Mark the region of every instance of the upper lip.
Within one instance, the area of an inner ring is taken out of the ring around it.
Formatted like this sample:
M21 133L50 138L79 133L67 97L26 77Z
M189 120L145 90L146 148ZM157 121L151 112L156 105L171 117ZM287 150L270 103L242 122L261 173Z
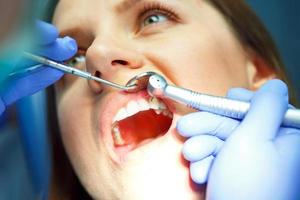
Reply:
M149 94L145 91L141 91L137 93L112 92L106 94L101 105L100 112L98 112L100 121L99 119L100 127L99 125L100 136L104 142L104 146L105 145L112 160L117 163L120 159L119 157L114 150L114 142L112 136L111 129L112 131L112 122L114 117L120 108L124 107L128 102L132 100L136 100L142 98L149 98ZM172 111L173 106L169 102L165 102L168 108Z

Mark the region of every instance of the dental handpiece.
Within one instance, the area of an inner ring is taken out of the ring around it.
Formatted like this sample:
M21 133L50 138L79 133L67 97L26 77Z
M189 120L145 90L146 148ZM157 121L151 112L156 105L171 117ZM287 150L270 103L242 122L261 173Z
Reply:
M127 85L125 86L114 83L100 78L92 75L89 72L81 70L78 69L64 64L59 63L49 59L26 52L24 52L23 55L24 57L41 64L49 66L54 68L60 70L65 73L70 74L84 78L89 80L93 80L104 84L118 89L127 91L128 92L135 92L136 85ZM36 69L38 67L34 67L12 73L11 76L21 73L25 73L28 71Z
M187 106L197 110L200 110L209 112L236 119L243 119L247 113L250 107L250 103L236 100L234 100L223 97L209 95L196 92L186 89L171 85L169 85L163 77L157 74L155 74L150 77L147 87L147 90L150 95L157 97L170 99ZM300 128L300 109L288 109L284 117L283 121L282 126L287 127Z

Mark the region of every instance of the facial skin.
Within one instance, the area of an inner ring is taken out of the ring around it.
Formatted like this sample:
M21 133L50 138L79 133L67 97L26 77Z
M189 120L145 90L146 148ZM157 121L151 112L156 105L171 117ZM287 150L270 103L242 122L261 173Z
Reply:
M223 18L217 11L206 2L201 0L134 1L130 8L121 7L123 0L61 0L56 9L54 17L54 23L59 29L62 35L70 35L77 40L80 48L86 56L86 62L77 67L85 68L93 74L97 71L101 72L101 77L117 83L124 84L133 76L146 71L154 71L165 76L170 83L201 92L218 95L225 95L228 89L232 87L254 88L257 83L261 81L253 61L255 58L240 44ZM91 82L66 75L62 81L56 85L58 114L63 143L73 166L81 182L90 195L95 199L205 199L205 187L193 185L189 177L188 163L183 159L181 151L184 140L176 132L176 122L180 116L191 111L181 106L170 102L166 102L173 113L173 121L170 129L167 134L146 145L124 154L116 153L113 149L111 134L112 119L119 109L131 99L142 99L145 93L128 94Z

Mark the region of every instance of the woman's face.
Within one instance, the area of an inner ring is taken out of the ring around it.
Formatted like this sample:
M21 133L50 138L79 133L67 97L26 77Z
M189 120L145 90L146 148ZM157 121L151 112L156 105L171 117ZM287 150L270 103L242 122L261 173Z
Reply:
M90 0L61 0L55 10L54 23L59 29L62 35L70 35L76 39L80 49L79 53L86 56L85 63L75 58L75 65L103 78L117 83L124 84L132 77L142 72L153 71L165 76L169 83L206 93L218 95L224 95L229 88L237 86L246 87L251 87L253 76L255 69L244 50L220 14L205 1L201 0ZM193 184L189 176L189 165L183 158L181 152L184 140L178 134L176 130L176 121L183 115L191 111L184 107L169 101L149 98L145 91L133 94L129 94L92 82L66 75L61 82L56 85L57 95L58 116L64 145L73 166L81 182L94 199L199 199L204 198L204 187L200 187Z

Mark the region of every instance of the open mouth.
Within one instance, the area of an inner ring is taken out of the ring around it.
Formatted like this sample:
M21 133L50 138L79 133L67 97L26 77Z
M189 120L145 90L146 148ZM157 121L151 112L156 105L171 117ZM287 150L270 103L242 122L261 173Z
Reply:
M171 112L163 101L154 97L151 97L147 99L144 98L136 100L132 100L127 103L127 105L119 110L113 120L112 130L112 134L114 145L116 150L120 150L125 148L129 151L133 150L140 146L153 140L165 134L169 129L172 123L173 114Z

